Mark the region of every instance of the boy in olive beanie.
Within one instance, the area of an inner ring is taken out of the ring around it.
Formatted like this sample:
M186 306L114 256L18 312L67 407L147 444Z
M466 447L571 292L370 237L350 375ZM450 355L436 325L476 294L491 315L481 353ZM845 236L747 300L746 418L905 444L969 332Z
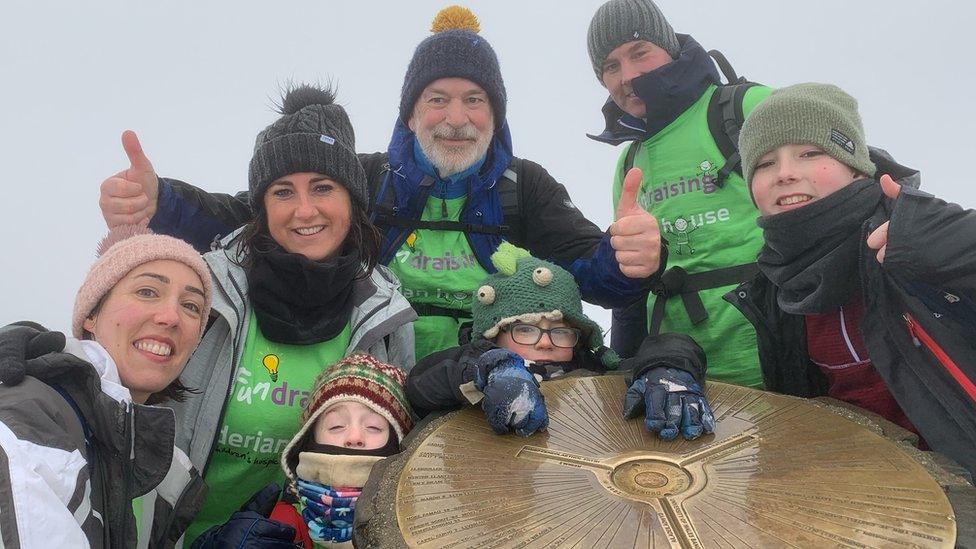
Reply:
M419 361L408 377L407 396L418 413L480 403L489 424L496 433L503 434L513 431L520 436L528 436L548 426L548 414L538 383L564 375L598 375L622 366L633 373L628 381L632 388L625 403L625 416L632 417L644 413L646 404L648 429L672 439L678 432L680 417L657 422L655 409L664 417L668 394L662 378L666 376L675 390L673 406L680 411L686 406L700 411L709 409L699 389L706 362L700 348L689 338L672 334L649 339L639 356L622 362L613 351L605 347L600 327L583 313L578 286L570 274L555 264L532 257L529 253L506 242L491 257L497 272L487 277L476 291L472 310L473 318L472 341L457 348L444 350ZM702 432L702 415L709 433L712 426L709 410L705 415L690 411L687 416L698 418L698 426L687 425L686 438L693 438ZM663 398L645 403L644 393L655 384L661 385Z
M862 407L920 435L931 447L976 472L976 354L971 342L976 340L976 213L917 191L918 173L895 163L882 152L867 147L856 101L834 85L807 83L776 90L747 117L740 136L740 149L750 190L759 209L764 242L757 261L760 273L725 296L756 326L766 389L801 396L826 395Z
M794 143L803 143L816 145L833 158L867 176L874 176L876 168L869 157L862 124L857 108L857 101L838 87L828 84L806 83L791 86L773 91L770 96L757 106L744 123L740 134L739 145L746 181L751 182L756 163L759 157L783 145Z

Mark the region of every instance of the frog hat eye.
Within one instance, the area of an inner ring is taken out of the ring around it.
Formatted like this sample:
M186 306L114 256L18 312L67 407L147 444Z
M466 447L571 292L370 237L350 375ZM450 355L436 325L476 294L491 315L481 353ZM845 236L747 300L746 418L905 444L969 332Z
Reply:
M495 300L496 295L495 290L492 286L488 285L484 285L479 288L477 292L477 298L480 303L484 305L491 305Z
M544 287L551 283L553 278L553 274L551 270L547 268L543 267L538 267L533 271L532 275L532 279L535 284L539 286Z

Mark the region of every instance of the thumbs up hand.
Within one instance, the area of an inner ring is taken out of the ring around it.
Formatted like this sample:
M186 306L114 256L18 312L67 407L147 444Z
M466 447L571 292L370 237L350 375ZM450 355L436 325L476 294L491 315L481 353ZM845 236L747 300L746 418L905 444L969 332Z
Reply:
M876 255L878 262L883 264L885 259L888 236L889 221L886 221L871 233L868 237L866 243L870 249L878 250ZM898 197L901 189L900 185L893 180L890 175L885 174L881 176L880 183L883 193L889 198L894 199Z
M642 171L633 167L625 176L623 186L616 213L616 220L610 227L611 238L610 243L615 252L615 257L623 274L630 278L645 278L658 271L660 264L660 254L661 238L658 223L654 216L647 212L637 204L637 195L642 179Z
M129 130L122 133L122 144L130 163L129 168L119 172L105 180L101 185L99 205L107 225L110 229L120 225L131 224L147 225L156 211L158 192L158 179L150 162L144 153L137 136L133 131Z

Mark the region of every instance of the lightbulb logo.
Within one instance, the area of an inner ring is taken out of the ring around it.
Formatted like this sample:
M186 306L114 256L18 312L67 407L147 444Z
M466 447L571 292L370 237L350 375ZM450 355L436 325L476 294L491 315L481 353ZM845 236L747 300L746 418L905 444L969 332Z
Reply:
M272 354L268 354L263 357L262 363L268 372L272 382L277 382L278 376L279 359L276 355Z

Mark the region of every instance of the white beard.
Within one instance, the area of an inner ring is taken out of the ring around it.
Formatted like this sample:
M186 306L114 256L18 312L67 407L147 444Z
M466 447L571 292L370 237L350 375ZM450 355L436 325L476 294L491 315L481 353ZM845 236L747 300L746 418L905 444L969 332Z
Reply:
M480 134L471 123L456 129L442 123L429 132L423 131L415 133L422 150L441 177L445 178L468 169L486 154L492 138L492 131L487 131ZM435 136L449 136L473 139L475 140L462 147L447 147L438 142Z

